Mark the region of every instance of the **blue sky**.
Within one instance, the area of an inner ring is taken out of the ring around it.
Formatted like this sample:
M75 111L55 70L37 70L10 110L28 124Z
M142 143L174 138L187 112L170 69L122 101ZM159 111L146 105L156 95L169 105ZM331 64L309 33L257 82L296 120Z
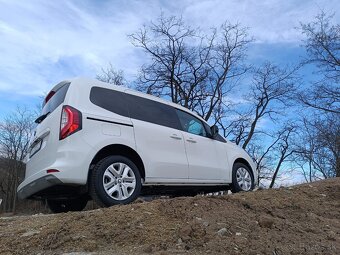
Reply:
M210 0L194 1L190 0L174 1L79 1L46 1L34 0L28 1L0 0L0 119L18 105L24 104L33 107L39 102L39 97L48 91L52 86L60 81L71 77L80 76L93 77L111 62L113 66L124 71L129 80L133 80L140 66L144 61L142 52L131 45L127 35L133 33L144 24L156 19L162 11L167 15L182 15L185 21L193 26L198 26L204 30L214 26L219 26L223 21L228 20L233 23L238 22L250 28L250 34L255 37L255 42L250 46L248 54L250 63L259 63L269 59L277 64L295 62L305 53L300 46L302 37L297 28L300 22L309 22L321 10L328 12L333 12L340 9L340 1L333 0L323 1L294 1L290 0L282 1L268 0L264 1L230 0ZM335 23L340 21L339 15L335 15Z

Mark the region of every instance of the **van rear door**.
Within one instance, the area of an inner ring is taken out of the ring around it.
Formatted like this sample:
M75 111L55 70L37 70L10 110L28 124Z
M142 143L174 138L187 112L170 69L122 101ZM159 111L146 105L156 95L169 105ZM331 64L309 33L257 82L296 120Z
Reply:
M32 167L26 167L26 177L27 177L33 174L44 166L49 164L52 159L49 158L53 156L56 150L56 146L52 146L58 142L59 138L60 121L62 104L63 104L67 92L70 84L69 82L61 82L52 89L46 97L44 101L42 111L40 116L36 120L37 125L33 133L27 157L27 165L35 165ZM44 151L45 152L42 158L37 156Z

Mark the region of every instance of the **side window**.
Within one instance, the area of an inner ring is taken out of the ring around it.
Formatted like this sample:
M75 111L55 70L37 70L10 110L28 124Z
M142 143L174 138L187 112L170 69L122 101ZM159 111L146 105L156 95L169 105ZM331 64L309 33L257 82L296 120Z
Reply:
M107 110L112 112L123 116L128 117L129 115L127 104L125 98L125 93L118 91L113 90L99 87L93 87L91 88L90 97L90 101L94 104Z
M207 137L207 134L203 124L202 121L192 115L180 110L176 110L177 114L181 124L182 128L183 131L197 135Z
M141 97L128 94L126 94L126 100L129 107L130 117L136 119L168 127L178 129L180 129L179 121L174 108L168 105Z

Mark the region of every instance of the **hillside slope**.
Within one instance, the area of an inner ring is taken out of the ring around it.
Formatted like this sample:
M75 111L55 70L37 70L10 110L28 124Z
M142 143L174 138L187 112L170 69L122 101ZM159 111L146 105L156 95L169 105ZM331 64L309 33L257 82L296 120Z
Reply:
M134 204L90 211L52 215L19 216L15 217L0 218L0 254L60 254L74 252L81 254L189 254L324 254L340 254L340 178L328 180L286 188L259 191L222 196L201 197L202 196L155 200L151 202L134 203Z

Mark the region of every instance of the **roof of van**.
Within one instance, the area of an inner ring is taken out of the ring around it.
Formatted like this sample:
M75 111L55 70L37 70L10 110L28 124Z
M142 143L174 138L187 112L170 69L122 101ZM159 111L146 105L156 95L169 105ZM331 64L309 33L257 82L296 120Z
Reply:
M67 83L75 83L73 82L85 84L83 83L85 83L91 86L95 85L109 89L111 89L124 92L130 94L137 95L144 98L170 105L176 108L189 113L195 116L201 120L205 122L206 122L203 118L196 113L182 106L167 100L148 94L139 91L123 86L119 86L94 79L81 77L77 77L71 79L65 80L59 83L52 88L53 92L57 90L62 86Z

